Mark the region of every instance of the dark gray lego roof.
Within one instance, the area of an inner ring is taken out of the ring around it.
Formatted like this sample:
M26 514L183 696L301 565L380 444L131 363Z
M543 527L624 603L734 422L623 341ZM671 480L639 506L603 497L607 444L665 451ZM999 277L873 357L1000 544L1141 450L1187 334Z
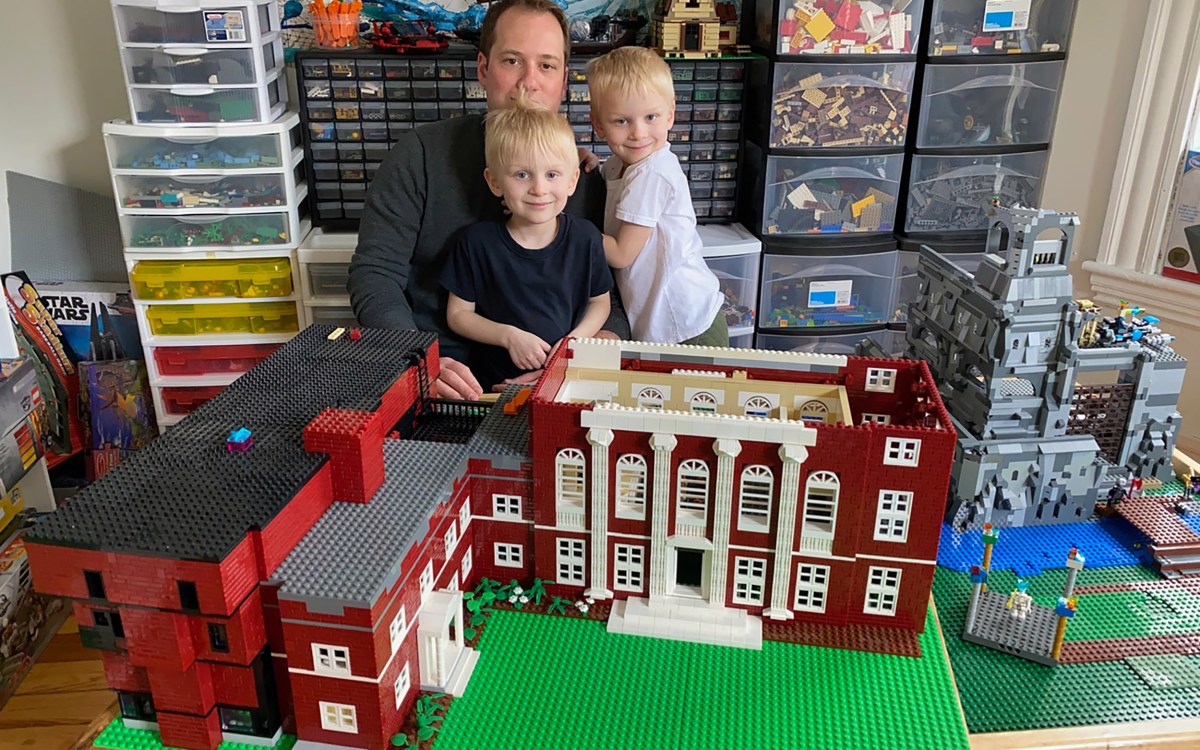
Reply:
M400 564L408 550L425 536L432 511L449 496L455 479L465 474L469 449L462 445L411 440L384 440L385 482L369 503L334 503L280 565L271 579L282 584L279 597L307 601L324 600L333 611L344 605L367 606L399 575Z
M324 408L375 410L382 395L410 365L410 354L424 354L436 339L432 334L409 331L364 330L361 340L327 340L332 326L314 326L301 333L157 440L132 456L27 532L27 540L63 546L181 559L217 562L224 558L251 530L263 528L295 495L327 459L303 450L302 429ZM228 452L225 443L230 431L240 427L251 429L254 445L247 453Z
M528 414L530 406L528 402L514 415L505 414L503 408L521 389L516 386L508 386L497 401L497 404L483 421L467 445L473 455L480 457L508 457L529 460L529 421Z

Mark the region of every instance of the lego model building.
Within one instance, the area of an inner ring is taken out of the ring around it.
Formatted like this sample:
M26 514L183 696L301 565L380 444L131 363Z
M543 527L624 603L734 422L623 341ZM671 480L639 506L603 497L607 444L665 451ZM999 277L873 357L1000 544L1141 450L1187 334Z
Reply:
M649 46L658 50L667 58L715 57L720 55L723 19L714 0L659 0L652 16Z
M306 330L146 448L130 457L28 532L28 559L38 591L70 597L84 643L104 651L106 678L118 694L124 725L159 730L164 746L210 750L224 740L270 744L283 730L298 735L297 750L387 747L422 689L462 695L479 657L463 643L464 590L484 578L529 582L536 575L556 594L615 599L609 630L754 648L761 644L763 619L830 624L863 623L918 632L924 624L956 435L924 362L572 339L555 351L533 393L512 388L494 405L432 400L439 358L434 336L425 333L313 327Z
M1128 478L1172 480L1171 458L1181 417L1175 409L1187 362L1167 345L1173 339L1149 325L1156 319L1132 317L1132 308L1102 322L1094 305L1074 302L1068 265L1078 219L1075 214L995 206L991 210L987 252L973 277L925 246L917 268L921 284L920 298L911 305L906 336L909 355L929 363L959 436L946 519L959 527L978 527L987 521L998 527L1076 522L1091 517L1099 493ZM1112 382L1080 386L1078 376L1104 373Z

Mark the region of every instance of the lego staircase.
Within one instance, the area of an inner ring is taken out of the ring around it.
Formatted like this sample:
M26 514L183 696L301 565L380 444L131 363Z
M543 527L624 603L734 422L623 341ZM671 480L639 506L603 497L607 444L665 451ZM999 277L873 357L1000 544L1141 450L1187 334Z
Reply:
M1167 578L1196 575L1200 575L1200 537L1180 519L1171 506L1172 498L1142 496L1138 498L1125 500L1115 507L1118 513L1150 539L1150 548L1154 556L1155 567Z
M668 597L662 601L653 601L643 598L631 598L614 602L607 626L608 632L728 646L758 650L762 648L762 619L739 609L716 607L701 600L690 600L677 597Z

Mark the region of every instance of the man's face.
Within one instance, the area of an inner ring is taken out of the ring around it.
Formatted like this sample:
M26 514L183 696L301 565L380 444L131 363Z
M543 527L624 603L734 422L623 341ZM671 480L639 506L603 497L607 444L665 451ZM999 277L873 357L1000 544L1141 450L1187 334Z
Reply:
M523 87L531 99L552 110L556 110L562 100L566 82L566 67L562 30L556 19L550 13L525 11L513 9L503 13L496 24L494 42L489 57L480 52L478 59L478 79L486 90L489 111L509 107Z

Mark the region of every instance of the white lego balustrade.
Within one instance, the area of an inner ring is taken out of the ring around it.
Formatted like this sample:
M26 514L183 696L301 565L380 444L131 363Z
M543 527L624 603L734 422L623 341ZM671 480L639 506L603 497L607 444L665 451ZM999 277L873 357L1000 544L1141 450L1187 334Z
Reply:
M597 427L615 430L743 440L809 446L816 444L817 431L803 422L724 414L671 411L622 406L610 403L598 403L590 410L584 410L580 415L581 425L588 428Z
M726 347L713 347L676 344L659 344L630 341L617 341L606 339L574 339L568 343L572 353L568 369L585 368L620 370L622 355L637 356L651 361L657 357L646 355L665 355L668 360L671 356L682 357L697 357L728 358L743 366L767 366L778 364L793 367L800 365L841 368L847 365L846 355L839 355L781 351L751 350Z

